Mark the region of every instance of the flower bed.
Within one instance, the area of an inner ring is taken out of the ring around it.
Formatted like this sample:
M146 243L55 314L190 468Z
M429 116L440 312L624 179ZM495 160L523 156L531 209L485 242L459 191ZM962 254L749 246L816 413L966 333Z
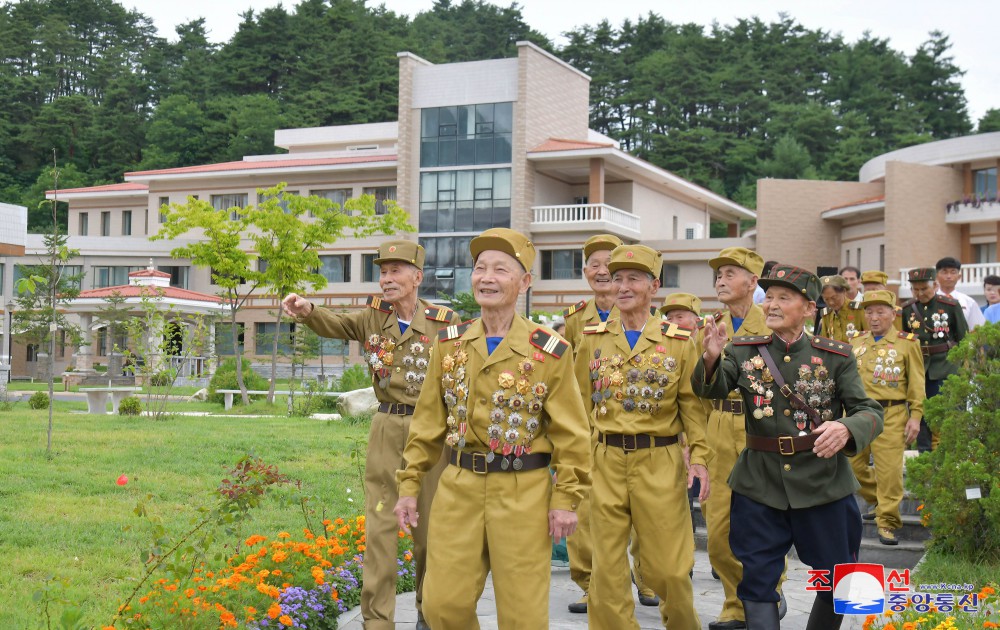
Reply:
M948 601L952 598L941 598L939 593L932 595L927 603L915 604L908 600L902 612L887 611L882 615L868 615L863 625L863 630L972 630L1000 628L1000 603L995 586L985 586L975 596L975 606L966 605L967 610L963 610L961 606L945 603L940 607L932 601ZM956 595L954 601L958 601L960 596Z

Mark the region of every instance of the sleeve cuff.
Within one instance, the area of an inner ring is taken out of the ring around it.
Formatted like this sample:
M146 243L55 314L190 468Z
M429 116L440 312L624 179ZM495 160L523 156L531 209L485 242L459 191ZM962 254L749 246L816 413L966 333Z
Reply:
M556 490L555 490L552 495L550 502L550 510L562 510L575 512L580 501L578 497L574 494L569 494Z
M401 497L405 496L408 497L417 497L420 489L420 483L414 480L404 480L399 483L398 495Z

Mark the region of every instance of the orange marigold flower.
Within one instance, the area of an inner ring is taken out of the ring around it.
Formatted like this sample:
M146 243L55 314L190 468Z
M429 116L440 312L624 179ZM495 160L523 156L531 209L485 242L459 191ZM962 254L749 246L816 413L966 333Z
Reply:
M281 606L276 601L268 608L267 615L272 619L276 619L281 613Z
M916 511L922 511L924 508L924 504L920 504L916 509L918 510Z
M990 628L995 629L1000 627L997 623L990 621L984 621L983 626L983 628Z
M979 597L982 599L987 597L987 596L995 594L996 590L989 586L987 586L980 590Z
M330 593L331 599L336 600L340 599L339 598L339 594L337 590L335 589L331 589Z
M286 626L292 626L294 623L293 619L287 615L283 615L277 620L282 624Z
M237 622L234 614L228 611L226 611L220 615L220 623L224 626L233 627L237 627Z
M897 630L893 623L889 623L882 629L885 630Z
M144 596L139 598L139 602L140 604L144 604L149 600L149 596Z
M245 542L246 546L251 547L266 541L267 539L266 537L261 535L255 534L247 538Z
M358 550L359 552L363 552L366 550L366 546L362 544L358 545Z
M403 530L399 530L398 533L398 537L401 539L405 538L405 534Z
M333 522L337 525L343 525L345 521L344 520L343 518L338 518Z
M164 590L172 592L177 590L178 587L177 584L169 584L165 586L164 585Z
M344 526L337 530L338 534L344 536L342 535L346 535L349 531L348 527Z
M196 591L192 588L186 588L184 592L185 596L189 598L189 599L193 597Z
M913 622L904 622L902 629L903 630L916 630L917 625Z
M278 539L279 538L284 539L290 538L290 534L288 532L282 531L277 534Z
M272 559L275 563L279 563L283 562L288 558L287 553L282 551L278 551L272 555Z
M107 626L102 627L102 630L116 630L114 625L109 625Z

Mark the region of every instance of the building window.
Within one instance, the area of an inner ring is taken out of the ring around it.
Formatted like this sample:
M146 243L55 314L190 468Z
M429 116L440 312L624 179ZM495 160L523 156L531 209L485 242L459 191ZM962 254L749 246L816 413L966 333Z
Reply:
M679 265L664 263L662 266L660 279L661 283L661 287L672 288L676 288L680 287L679 274Z
M210 283L217 285L219 284L218 280L224 275L214 269L210 267ZM246 284L246 279L241 276L239 278L239 284Z
M985 197L994 198L997 196L997 167L991 167L993 168L981 169L973 171L973 192L975 196L981 198Z
M376 254L362 254L362 266L363 282L378 282L380 277L380 267L374 262L378 255Z
M860 247L856 249L856 256L857 254L856 262L856 266L860 268L863 268L861 255L861 249Z
M81 212L79 215L79 236L87 236L89 231L89 214L85 212Z
M276 328L276 324L272 322L259 322L255 324L256 328L255 333L255 353L259 355L270 354L276 331L278 336L278 352L286 355L291 353L291 338L292 334L295 330L295 324L288 322L281 323L280 328Z
M992 263L997 262L997 242L981 244L974 245L974 259L976 264Z
M350 255L319 255L320 265L318 271L329 283L343 283L350 282Z
M130 236L132 233L132 210L125 210L122 214L122 235L126 236Z
M672 239L677 241L679 233L679 218L675 214L672 218Z
M156 270L170 274L170 286L180 288L187 289L189 286L189 280L190 266L159 266Z
M289 214L289 200L283 197L278 199L278 204L279 206L285 214ZM265 195L258 193L257 200L258 205L263 203L270 197ZM299 191L284 190L284 193L291 195L299 195Z
M426 251L426 259L424 269L424 280L419 289L419 296L426 299L439 299L439 292L450 296L460 292L471 292L471 275L473 262L469 247L473 235L467 236L429 237L421 237L419 241Z
M885 245L880 243L879 248L879 264L878 269L883 270L885 269Z
M166 223L166 215L163 210L164 206L169 206L170 200L168 196L161 196L158 200L159 216L158 220L160 224Z
M223 356L234 356L233 342L232 337L232 324L216 324L214 340L216 354ZM245 347L245 324L241 323L237 323L237 330L238 352L243 355Z
M263 273L267 271L268 265L268 261L264 259L258 259L257 264L257 269L259 273Z
M73 286L77 290L82 290L83 268L81 265L64 265L61 269L61 277L69 286Z
M101 236L105 237L110 236L111 228L111 212L101 212Z
M502 164L511 162L512 114L512 102L428 108L421 110L421 134L420 167L425 168L487 164Z
M330 200L335 203L343 210L345 202L352 197L353 191L349 188L331 189L311 190L310 195ZM309 216L314 216L311 210Z
M425 233L479 232L494 227L509 227L511 214L511 169L483 169L479 170L429 172L421 173L420 192L419 231Z
M227 194L211 195L211 205L217 210L229 210L237 208L246 208L248 201L248 194ZM237 220L239 216L235 210L230 211L230 220Z
M845 266L851 266L851 254L849 249L845 251Z
M397 190L396 186L384 186L382 187L367 187L363 188L363 195L373 195L375 198L375 211L377 215L383 215L387 213L386 201L395 201L397 198Z
M145 269L144 267L122 266L93 266L94 278L93 288L104 288L114 286L123 286L128 284L128 274L133 271Z
M583 263L581 249L569 249L567 250L542 250L541 255L541 279L546 280L577 279L581 279Z

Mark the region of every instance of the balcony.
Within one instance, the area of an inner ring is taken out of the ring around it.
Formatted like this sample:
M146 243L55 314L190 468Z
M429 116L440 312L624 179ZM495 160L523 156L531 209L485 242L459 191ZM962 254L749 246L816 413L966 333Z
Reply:
M994 197L982 199L967 199L946 205L946 224L963 224L1000 221L1000 199Z
M631 213L606 204L569 204L571 205L533 206L533 220L530 226L531 233L574 232L605 233L612 234L624 239L635 241L641 239L640 218Z
M961 270L961 276L954 289L982 302L984 297L984 277L991 275L1000 275L1000 262L992 262L988 263L963 264ZM907 277L910 269L905 268L900 270L900 285L899 294L900 298L907 298L912 297L912 291Z

